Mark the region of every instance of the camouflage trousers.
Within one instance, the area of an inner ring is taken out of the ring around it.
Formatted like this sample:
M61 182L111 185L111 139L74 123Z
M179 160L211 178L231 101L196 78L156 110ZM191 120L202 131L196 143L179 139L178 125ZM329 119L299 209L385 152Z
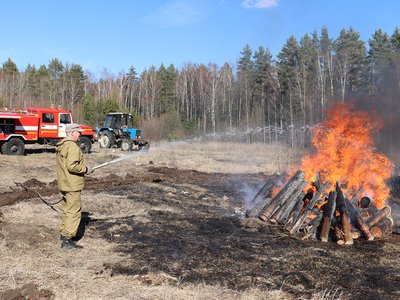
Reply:
M81 191L77 191L69 192L61 191L63 198L61 204L62 212L62 216L61 223L59 229L61 235L68 238L72 238L76 236L79 226L81 219Z

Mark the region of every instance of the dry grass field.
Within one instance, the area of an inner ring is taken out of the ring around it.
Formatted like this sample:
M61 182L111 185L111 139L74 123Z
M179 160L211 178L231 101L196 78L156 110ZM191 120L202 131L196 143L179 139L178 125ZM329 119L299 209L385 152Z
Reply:
M274 226L245 218L239 213L273 172L287 172L291 165L298 163L303 154L281 146L251 145L203 142L178 142L152 145L149 152L122 152L118 149L98 149L96 144L92 153L84 156L87 163L94 166L117 159L123 159L98 170L86 178L86 187L81 197L85 223L78 242L84 249L66 251L60 249L58 229L60 214L44 204L33 191L39 192L44 199L55 203L60 197L55 187L55 162L53 150L33 148L24 156L0 156L2 198L4 203L0 208L0 299L22 299L17 297L28 295L33 299L319 299L360 299L370 295L383 299L399 298L400 272L399 238L368 244L362 241L351 248L311 241L298 241L287 236ZM25 193L15 182L21 182L31 190ZM369 281L376 281L371 287Z

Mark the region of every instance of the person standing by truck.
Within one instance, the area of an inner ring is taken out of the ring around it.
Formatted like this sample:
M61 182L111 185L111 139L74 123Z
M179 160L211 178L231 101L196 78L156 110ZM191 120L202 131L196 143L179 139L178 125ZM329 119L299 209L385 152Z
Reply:
M83 129L77 124L68 124L66 127L66 137L57 144L56 149L56 161L57 171L58 187L62 195L62 217L59 229L61 242L61 248L65 249L82 248L82 246L77 245L73 238L76 236L81 219L81 192L84 186L84 176L93 173L92 168L84 163L83 154L77 142Z

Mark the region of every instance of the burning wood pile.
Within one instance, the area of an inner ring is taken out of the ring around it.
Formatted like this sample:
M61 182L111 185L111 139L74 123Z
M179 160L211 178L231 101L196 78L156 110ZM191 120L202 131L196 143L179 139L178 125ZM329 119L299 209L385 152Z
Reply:
M256 195L252 202L257 204L247 212L247 217L257 217L264 221L282 225L285 230L291 235L302 239L311 238L318 239L324 242L335 241L339 244L353 244L353 240L362 237L371 241L377 238L383 238L392 232L393 221L390 216L391 212L390 207L386 205L379 210L373 207L369 198L365 196L358 201L355 195L350 201L345 195L338 181L332 188L328 180L323 184L318 180L312 183L312 188L308 189L305 194L304 190L308 183L305 179L305 172L297 171L287 182L275 196L271 197L276 175L272 176Z
M390 217L391 213L390 208L385 203L390 197L390 190L386 183L393 173L393 165L388 158L381 154L377 153L373 143L372 132L381 128L381 124L376 117L365 112L353 111L351 105L343 103L337 103L328 111L326 120L313 129L312 143L316 152L303 158L300 166L290 173L290 178L279 192L273 191L275 179L273 175L253 199L254 206L246 213L250 217L258 217L263 220L282 225L291 235L303 238L315 237L323 241L335 240L339 243L346 244L352 244L355 237L362 236L369 240L386 236L392 231L393 222Z

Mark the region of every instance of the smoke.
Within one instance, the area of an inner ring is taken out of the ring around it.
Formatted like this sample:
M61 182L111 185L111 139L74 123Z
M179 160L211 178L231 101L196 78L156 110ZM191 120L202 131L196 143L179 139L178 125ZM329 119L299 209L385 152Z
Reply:
M393 81L387 80L379 93L379 97L360 94L352 97L356 109L367 112L371 118L377 118L382 126L374 135L374 140L376 149L390 159L395 165L391 177L385 182L391 191L386 203L392 208L391 216L393 220L393 225L392 230L396 233L400 233L400 146L400 102L394 100L399 93L394 86ZM366 195L372 199L374 195Z
M390 160L396 164L400 164L400 151L397 150L400 148L400 110L399 93L395 86L395 81L393 76L387 76L385 82L381 82L379 90L375 91L373 96L363 93L354 94L349 96L349 100L355 103L355 109L368 112L373 117L378 117L383 127L374 135L375 145L378 151L386 155Z
M242 205L245 211L248 210L252 209L257 203L253 203L253 201L252 201L257 193L262 187L262 183L260 186L256 187L250 186L249 184L245 183L243 183L242 188L241 186L240 192L242 196L243 201Z
M259 204L265 199L273 196L274 190L280 188L284 185L285 181L285 176L280 175L274 179L272 189L268 189L268 191L263 191L266 193L271 193L269 194L264 194L260 197L256 196L262 189L266 183L262 182L258 185L254 187L246 183L242 183L242 187L241 187L240 191L242 202L241 204L244 211L249 211ZM277 174L272 175L273 176Z
M400 234L400 203L396 202L392 201L394 200L389 200L388 203L391 209L391 214L393 221L393 232L398 233Z

